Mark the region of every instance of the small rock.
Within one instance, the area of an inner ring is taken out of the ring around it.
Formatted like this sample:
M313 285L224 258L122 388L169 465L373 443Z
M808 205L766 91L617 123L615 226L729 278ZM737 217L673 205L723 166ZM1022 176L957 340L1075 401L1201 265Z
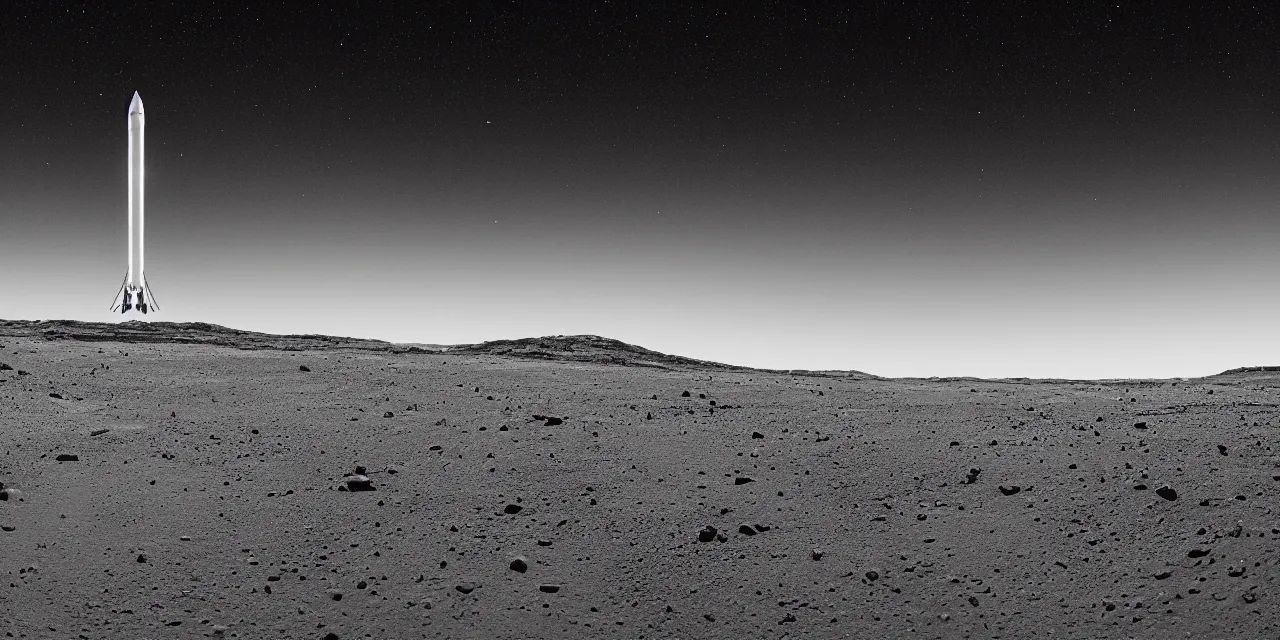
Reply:
M1138 422L1134 423L1134 427L1138 429L1146 429L1147 427L1147 422L1143 421Z
M383 415L384 418L392 418L394 417L394 413L390 411L386 411Z
M466 582L455 584L455 589L459 592L463 594L468 594L474 591L476 587L475 583Z
M310 368L305 365L301 365L299 368L300 373L301 372L310 372L311 370Z
M94 430L90 432L90 436L98 436L109 432L109 428L103 428L101 429Z
M505 506L503 512L509 515L514 515L520 513L524 508L520 505L512 503Z
M1208 555L1212 552L1207 549L1192 549L1186 554L1190 558L1198 558L1203 557Z
M1161 487L1156 490L1156 494L1168 501L1173 501L1177 500L1178 496L1177 492L1167 485Z
M520 556L518 556L510 561L510 569L519 573L525 573L528 569L528 565L526 559Z
M751 526L746 524L742 524L739 528L739 533L749 536L753 536L757 534L757 531Z
M815 549L811 551L811 559L814 561L820 561L824 557L825 553L820 550Z
M752 436L753 439L763 439L765 436L761 433L757 431L753 431Z
M0 525L0 531L8 532L12 532L16 530L16 527L12 525Z
M1013 495L1018 493L1021 491L1021 487L1015 485L1007 487L1002 485L998 487L1000 492L1004 495L1007 496Z
M754 479L749 477L744 476L740 476L735 478L734 482L735 486L749 483L754 482Z
M1163 571L1165 572L1158 573L1153 576L1156 580L1165 580L1171 576L1171 571Z
M560 585L552 584L540 584L538 589L542 592L547 593L556 593L561 589Z
M148 559L146 555L144 554L139 554L136 559L137 564L138 563L147 563Z
M708 525L699 532L698 537L699 542L707 543L714 540L718 531L714 526Z
M548 416L545 421L544 426L555 426L563 424L563 419L558 417L552 417Z
M686 390L681 393L681 397L689 397L691 396L690 392Z
M878 572L874 570L870 570L865 573L866 579L870 581L876 581L880 577Z
M48 393L49 397L61 400L65 398L59 393Z
M74 454L60 454L56 456L55 460L59 462L79 461L78 455Z
M1220 454L1224 456L1228 455L1228 451L1226 446L1222 445L1217 445L1217 448Z

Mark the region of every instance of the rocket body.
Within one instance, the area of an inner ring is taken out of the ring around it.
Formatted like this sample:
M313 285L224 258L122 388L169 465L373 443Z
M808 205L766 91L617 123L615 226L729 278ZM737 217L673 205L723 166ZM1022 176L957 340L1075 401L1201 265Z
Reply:
M144 154L145 118L142 102L139 95L135 92L128 115L128 132L129 136L128 153L128 223L129 227L128 250L128 273L125 287L135 292L143 288L145 240L144 195Z
M151 310L159 310L155 304L145 277L145 118L142 100L136 91L129 106L128 119L128 240L127 269L124 281L111 310L123 313L138 311L144 314Z

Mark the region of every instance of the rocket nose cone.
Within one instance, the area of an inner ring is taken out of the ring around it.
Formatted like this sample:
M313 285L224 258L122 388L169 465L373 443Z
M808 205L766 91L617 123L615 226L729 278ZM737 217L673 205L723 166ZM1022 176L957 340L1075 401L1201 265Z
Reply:
M129 109L129 115L139 114L143 114L143 105L139 94L135 90Z

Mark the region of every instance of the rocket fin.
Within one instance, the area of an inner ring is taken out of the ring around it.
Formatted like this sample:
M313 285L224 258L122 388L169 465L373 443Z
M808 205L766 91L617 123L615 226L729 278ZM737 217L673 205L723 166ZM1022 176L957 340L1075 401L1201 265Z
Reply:
M128 280L128 272L126 271L125 277L118 292L114 296L110 311L113 312L120 310L127 305L127 301L124 298L126 287ZM126 312L128 309L124 309Z

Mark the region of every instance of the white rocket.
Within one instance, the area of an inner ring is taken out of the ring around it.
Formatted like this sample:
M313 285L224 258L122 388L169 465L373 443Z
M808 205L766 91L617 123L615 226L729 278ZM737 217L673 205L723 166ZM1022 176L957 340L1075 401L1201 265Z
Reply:
M145 122L143 105L139 95L136 91L129 106L128 119L129 142L128 159L128 180L129 184L128 199L128 267L124 282L111 309L123 313L136 310L146 314L150 310L159 310L145 278L144 191L144 140Z

